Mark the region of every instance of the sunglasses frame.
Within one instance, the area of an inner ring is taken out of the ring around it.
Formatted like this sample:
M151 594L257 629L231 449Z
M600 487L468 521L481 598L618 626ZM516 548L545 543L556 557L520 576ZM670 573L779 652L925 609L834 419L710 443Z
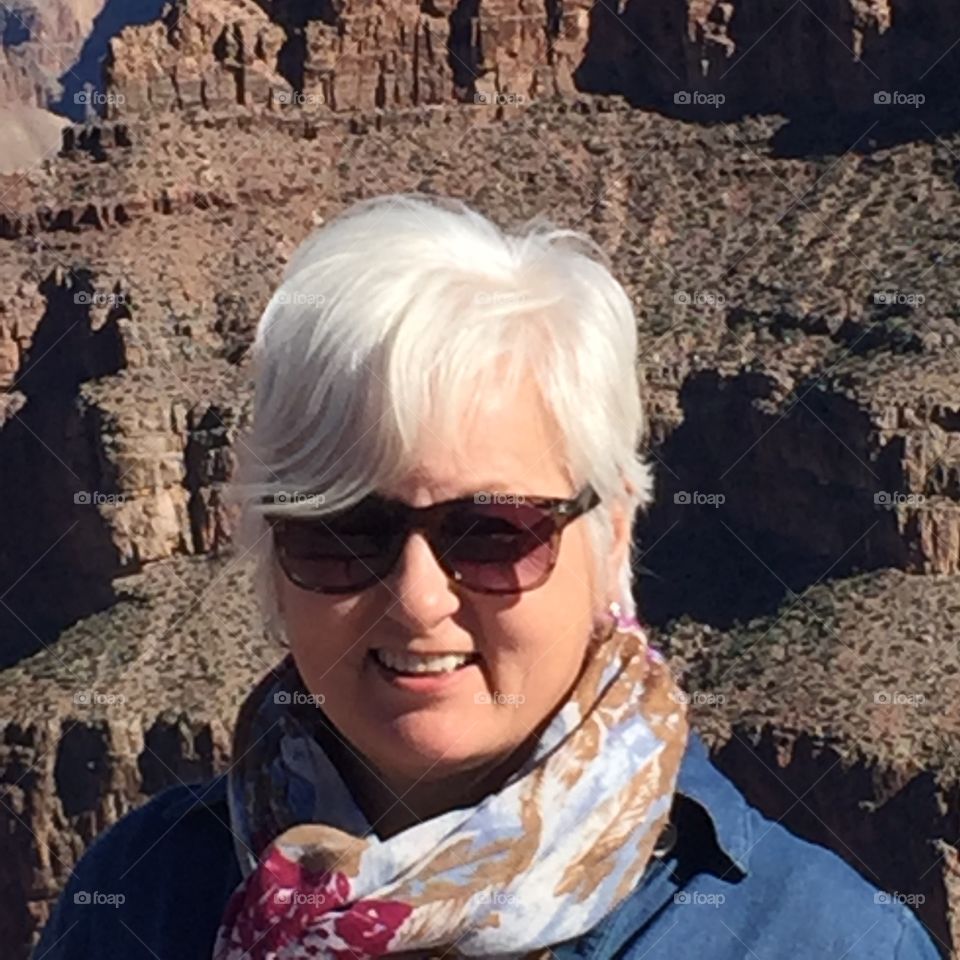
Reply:
M463 583L463 574L439 552L438 539L444 519L452 510L462 506L477 506L476 494L464 496L421 507L414 507L404 502L374 495L383 506L401 516L404 521L402 533L397 535L392 556L384 574L372 574L368 579L346 587L331 588L311 585L296 576L287 563L283 542L283 533L288 523L322 523L330 515L312 516L307 512L299 515L266 513L265 518L271 529L275 551L283 573L296 586L312 592L331 595L342 595L360 592L387 578L395 568L411 533L423 532L438 563L450 579L472 592L499 595L511 595L535 589L545 583L554 569L559 551L559 541L566 526L598 505L602 500L592 485L588 484L573 498L562 498L494 493L489 495L497 500L505 498L540 509L553 520L555 528L550 540L550 563L536 582L518 589L483 589ZM272 504L277 501L271 494L261 497L261 503Z

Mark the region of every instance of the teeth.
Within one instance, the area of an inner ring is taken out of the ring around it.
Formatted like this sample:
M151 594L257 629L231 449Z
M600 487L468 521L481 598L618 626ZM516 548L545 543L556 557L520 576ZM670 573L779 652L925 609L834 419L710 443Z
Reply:
M437 656L425 656L410 654L397 654L384 650L378 650L373 652L381 664L395 671L405 673L447 673L457 669L471 661L473 655L461 654L449 654Z

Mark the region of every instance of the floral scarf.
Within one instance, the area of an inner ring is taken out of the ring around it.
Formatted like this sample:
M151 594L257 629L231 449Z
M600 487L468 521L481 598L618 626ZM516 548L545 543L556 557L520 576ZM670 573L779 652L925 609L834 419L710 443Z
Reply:
M243 879L229 899L216 939L213 960L363 960L370 957L549 956L548 946L585 934L627 897L644 872L656 841L669 816L678 771L688 736L686 711L671 672L636 620L619 620L601 632L568 699L554 715L530 757L498 790L473 806L456 809L417 824L383 841L377 837L315 735L318 707L307 691L289 655L255 687L240 709L233 745L235 761L228 775L229 810Z

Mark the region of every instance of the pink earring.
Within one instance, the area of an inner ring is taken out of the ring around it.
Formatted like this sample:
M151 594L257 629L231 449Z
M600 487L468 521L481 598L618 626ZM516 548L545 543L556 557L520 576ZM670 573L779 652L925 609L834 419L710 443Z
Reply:
M609 606L609 614L618 629L623 630L636 630L643 628L636 614L628 614L624 612L621 604L617 601L612 601Z

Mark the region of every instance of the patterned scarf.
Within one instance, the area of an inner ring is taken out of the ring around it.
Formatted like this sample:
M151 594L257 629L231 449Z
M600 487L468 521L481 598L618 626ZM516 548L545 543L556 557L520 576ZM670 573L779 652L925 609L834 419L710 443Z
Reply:
M552 717L532 754L499 789L473 806L456 809L416 824L385 840L379 840L318 740L316 699L309 696L290 656L262 679L241 707L233 742L235 762L228 775L229 811L243 878L229 900L216 938L213 960L363 960L370 957L549 956L547 947L584 934L625 900L644 872L655 843L669 816L678 770L688 737L687 714L672 674L635 620L620 620L601 632L567 701Z

